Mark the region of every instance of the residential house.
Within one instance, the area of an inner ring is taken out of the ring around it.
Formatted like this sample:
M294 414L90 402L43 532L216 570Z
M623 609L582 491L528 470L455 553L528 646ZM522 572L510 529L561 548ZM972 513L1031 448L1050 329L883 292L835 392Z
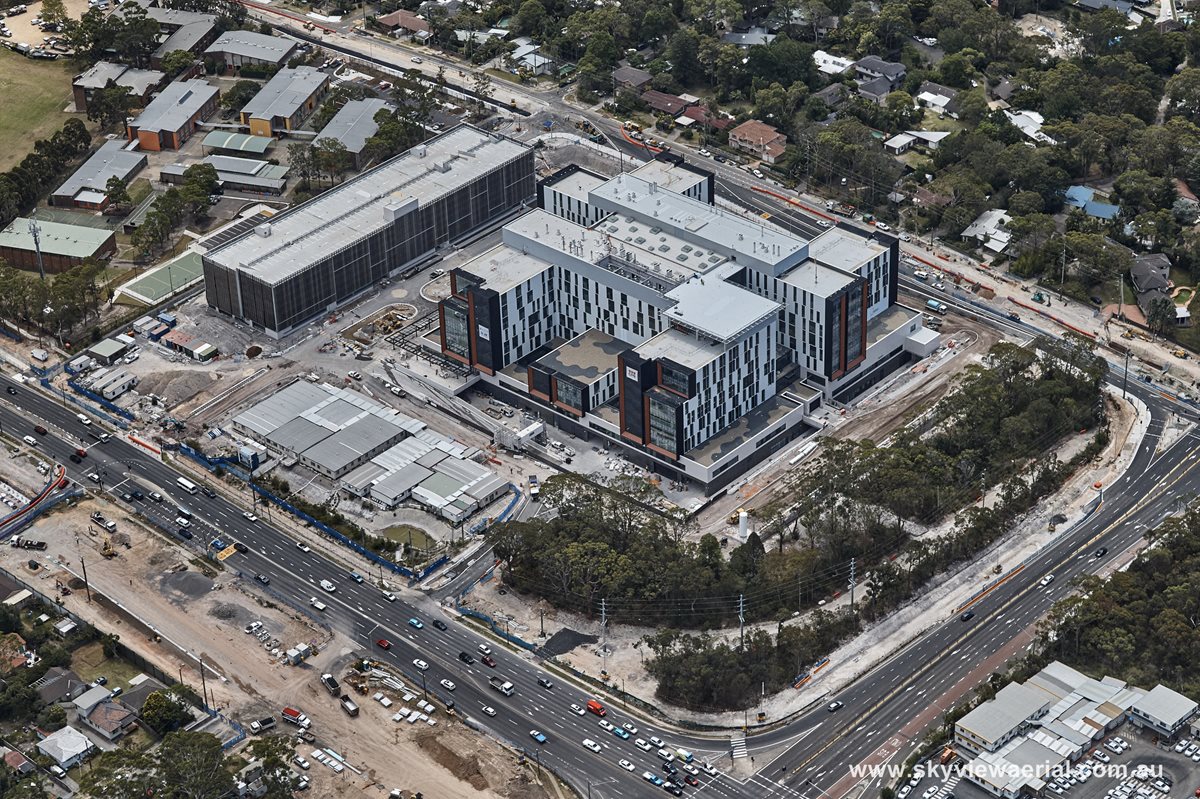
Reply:
M48 705L66 701L71 701L88 689L88 684L72 671L62 667L51 667L32 687L37 693L41 702Z
M250 133L257 136L273 136L278 131L282 132L296 130L313 111L329 85L329 75L311 66L281 69L243 108L240 113L241 123L249 127Z
M758 156L765 163L772 164L783 154L787 141L787 137L772 126L757 120L748 120L730 131L729 136L729 144L739 150Z
M1029 110L1022 110L1016 111L1004 110L1005 115L1013 125L1017 127L1028 138L1035 142L1053 145L1058 143L1041 130L1044 123L1044 118L1040 113Z
M1126 17L1130 17L1134 8L1134 3L1123 0L1076 0L1075 5L1082 10L1092 12L1097 12L1101 10L1111 10L1116 11Z
M134 107L144 107L152 92L159 88L166 76L162 71L132 68L124 65L101 61L86 71L76 76L72 84L72 89L76 111L86 113L89 109L92 98L97 90L107 87L110 83L129 89L129 96L135 100Z
M494 38L505 39L508 35L508 31L500 28L494 28L484 31L456 29L454 33L456 40L460 43L465 44L469 42L476 45L480 45Z
M282 67L294 56L299 47L299 42L252 31L237 30L224 33L205 49L204 56L223 61L228 68L235 68L247 65Z
M431 30L428 22L415 13L404 9L400 9L391 13L377 17L375 21L379 25L384 28L394 36L402 38L412 38L422 42L431 36Z
M685 109L676 119L676 123L685 127L695 124L710 127L716 130L724 130L733 126L735 120L723 115L714 115L701 105L692 105Z
M914 147L930 151L938 149L941 141L950 136L951 132L941 131L910 130L892 137L883 143L886 151L895 155L900 155Z
M136 118L126 124L126 132L129 140L138 142L141 149L151 151L178 149L197 129L199 122L206 120L215 112L218 104L219 90L202 79L173 82L157 95Z
M133 145L121 140L111 140L106 142L65 181L49 197L50 204L60 207L74 207L92 210L102 210L108 206L107 184L114 176L127 184L147 163L147 156L136 149L127 149Z
M623 66L616 69L613 74L614 87L618 90L624 89L638 92L651 83L653 77L648 71L629 66Z
M1172 302L1175 309L1175 325L1180 326L1190 325L1190 313L1185 306L1174 304L1171 295L1174 285L1169 277L1171 262L1164 253L1152 253L1135 256L1130 275L1137 299L1137 303L1143 314L1149 319L1152 306L1158 301Z
M919 105L934 109L940 114L957 119L959 107L959 91L930 81L924 81L919 88L915 99Z
M507 57L511 66L510 70L515 74L523 72L537 76L548 74L553 70L553 60L540 52L540 45L526 37L520 37L512 41L516 47Z
M381 111L394 112L397 108L392 104L377 98L347 101L337 113L320 132L316 142L326 139L334 139L340 142L354 159L356 169L361 169L364 158L364 149L367 142L375 134L379 127L374 117Z
M1080 209L1088 216L1106 221L1110 221L1115 218L1119 212L1119 206L1101 201L1095 199L1095 190L1089 187L1078 185L1069 186L1064 195L1064 202L1067 206Z
M962 232L961 237L965 239L973 239L982 245L985 249L998 254L1004 251L1010 242L1011 234L1007 231L1006 226L1011 221L1011 217L1004 211L999 209L989 209L984 212Z
M6 766L11 772L19 776L23 776L31 773L36 770L36 766L24 755L20 752L6 747L0 747L0 751L3 751L3 759Z
M94 744L80 731L71 726L66 726L55 732L47 735L40 730L36 730L37 734L42 737L36 745L38 751L50 758L63 769L69 769L83 761L95 748Z
M885 61L877 56L869 55L853 63L859 81L870 81L880 78L885 78L889 86L889 91L894 91L902 85L906 76L906 67L901 63Z
M81 713L78 718L80 723L91 729L108 741L114 741L135 730L138 725L137 715L121 702L109 699L101 702L94 706L86 713Z
M883 145L886 152L895 155L901 155L911 149L916 140L915 137L908 133L900 133L886 140Z
M851 96L851 92L845 83L834 83L815 92L812 96L818 98L830 109L837 109Z
M5 676L26 666L27 662L27 648L25 639L17 632L0 635L0 676Z
M754 27L742 32L733 31L723 34L721 38L722 42L736 46L743 50L755 46L763 46L768 45L777 38L774 34L769 33L765 28Z
M131 687L120 696L121 703L136 713L140 714L149 695L158 691L164 691L167 687L162 683L146 675L141 675L131 680Z
M676 117L686 109L695 103L681 97L654 90L648 90L642 93L641 98L654 111Z
M816 50L813 55L813 61L819 72L826 75L835 76L841 75L847 72L853 67L855 62L853 60L833 55L823 50Z

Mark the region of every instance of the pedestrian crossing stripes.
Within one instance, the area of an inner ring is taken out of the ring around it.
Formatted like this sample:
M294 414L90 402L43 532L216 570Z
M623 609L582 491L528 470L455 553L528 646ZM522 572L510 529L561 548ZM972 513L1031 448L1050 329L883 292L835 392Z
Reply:
M747 750L745 744L745 737L743 736L731 738L731 750L733 759L744 758L748 756Z

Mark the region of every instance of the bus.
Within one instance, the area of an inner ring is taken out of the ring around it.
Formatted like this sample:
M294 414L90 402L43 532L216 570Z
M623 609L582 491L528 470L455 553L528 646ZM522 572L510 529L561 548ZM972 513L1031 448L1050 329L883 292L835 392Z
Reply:
M197 486L195 484L184 478L180 477L177 481L177 486L190 494L196 494L198 490Z

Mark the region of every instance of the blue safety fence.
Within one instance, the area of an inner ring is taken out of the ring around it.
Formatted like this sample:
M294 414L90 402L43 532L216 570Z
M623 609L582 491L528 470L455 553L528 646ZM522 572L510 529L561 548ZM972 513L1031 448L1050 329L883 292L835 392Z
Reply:
M227 751L247 738L248 734L244 727L237 722L215 711L208 710L210 717L218 717L231 726L235 732L234 736L222 742L221 747L223 751Z
M72 380L68 380L67 383L73 390L91 400L107 410L132 421L135 417L132 413L114 404L100 395L85 388Z
M504 522L512 513L521 500L522 495L519 489L513 484L509 483L508 487L513 496L508 504L495 518L490 520L486 518L482 519L470 528L469 532L474 535L484 532L490 525Z
M419 573L383 557L352 540L333 528L317 520L305 512L260 486L249 481L247 475L239 469L230 466L227 459L212 460L187 445L180 445L179 452L189 457L209 471L214 471L218 466L233 473L245 482L260 496L305 522L310 526L368 559L374 564L411 579L421 579L443 564L449 559L444 556L435 561Z
M19 518L13 518L16 514L12 514L9 518L0 523L0 540L4 540L21 531L38 518L65 500L76 497L83 496L84 492L77 486L72 488L54 493L44 499L36 506Z
M86 404L76 397L54 388L48 378L39 378L41 385L49 391L62 397L64 401L69 401L85 410L98 413L93 407ZM103 398L97 398L103 407L114 409L127 419L131 420L134 418L132 414L117 407ZM126 420L121 418L114 418L105 414L99 414L110 423L123 430L127 430L129 426ZM90 392L80 392L93 396Z
M513 635L500 628L491 616L469 608L458 607L457 611L463 615L477 619L486 623L494 634L501 638L529 651L533 651L537 645L526 641L518 636Z
M24 336L18 332L10 328L9 323L0 323L0 334L18 343L22 343L26 340Z

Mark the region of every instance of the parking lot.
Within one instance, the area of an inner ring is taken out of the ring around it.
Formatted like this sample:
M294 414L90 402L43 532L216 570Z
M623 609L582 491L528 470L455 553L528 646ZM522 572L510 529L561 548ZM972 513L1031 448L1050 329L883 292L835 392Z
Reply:
M1159 746L1135 727L1127 724L1118 729L1116 733L1093 746L1079 762L1051 778L1042 795L1051 799L1182 799L1197 796L1200 789L1200 740L1187 737L1170 746ZM994 799L993 795L956 773L945 775L939 773L904 782L897 786L896 799Z

